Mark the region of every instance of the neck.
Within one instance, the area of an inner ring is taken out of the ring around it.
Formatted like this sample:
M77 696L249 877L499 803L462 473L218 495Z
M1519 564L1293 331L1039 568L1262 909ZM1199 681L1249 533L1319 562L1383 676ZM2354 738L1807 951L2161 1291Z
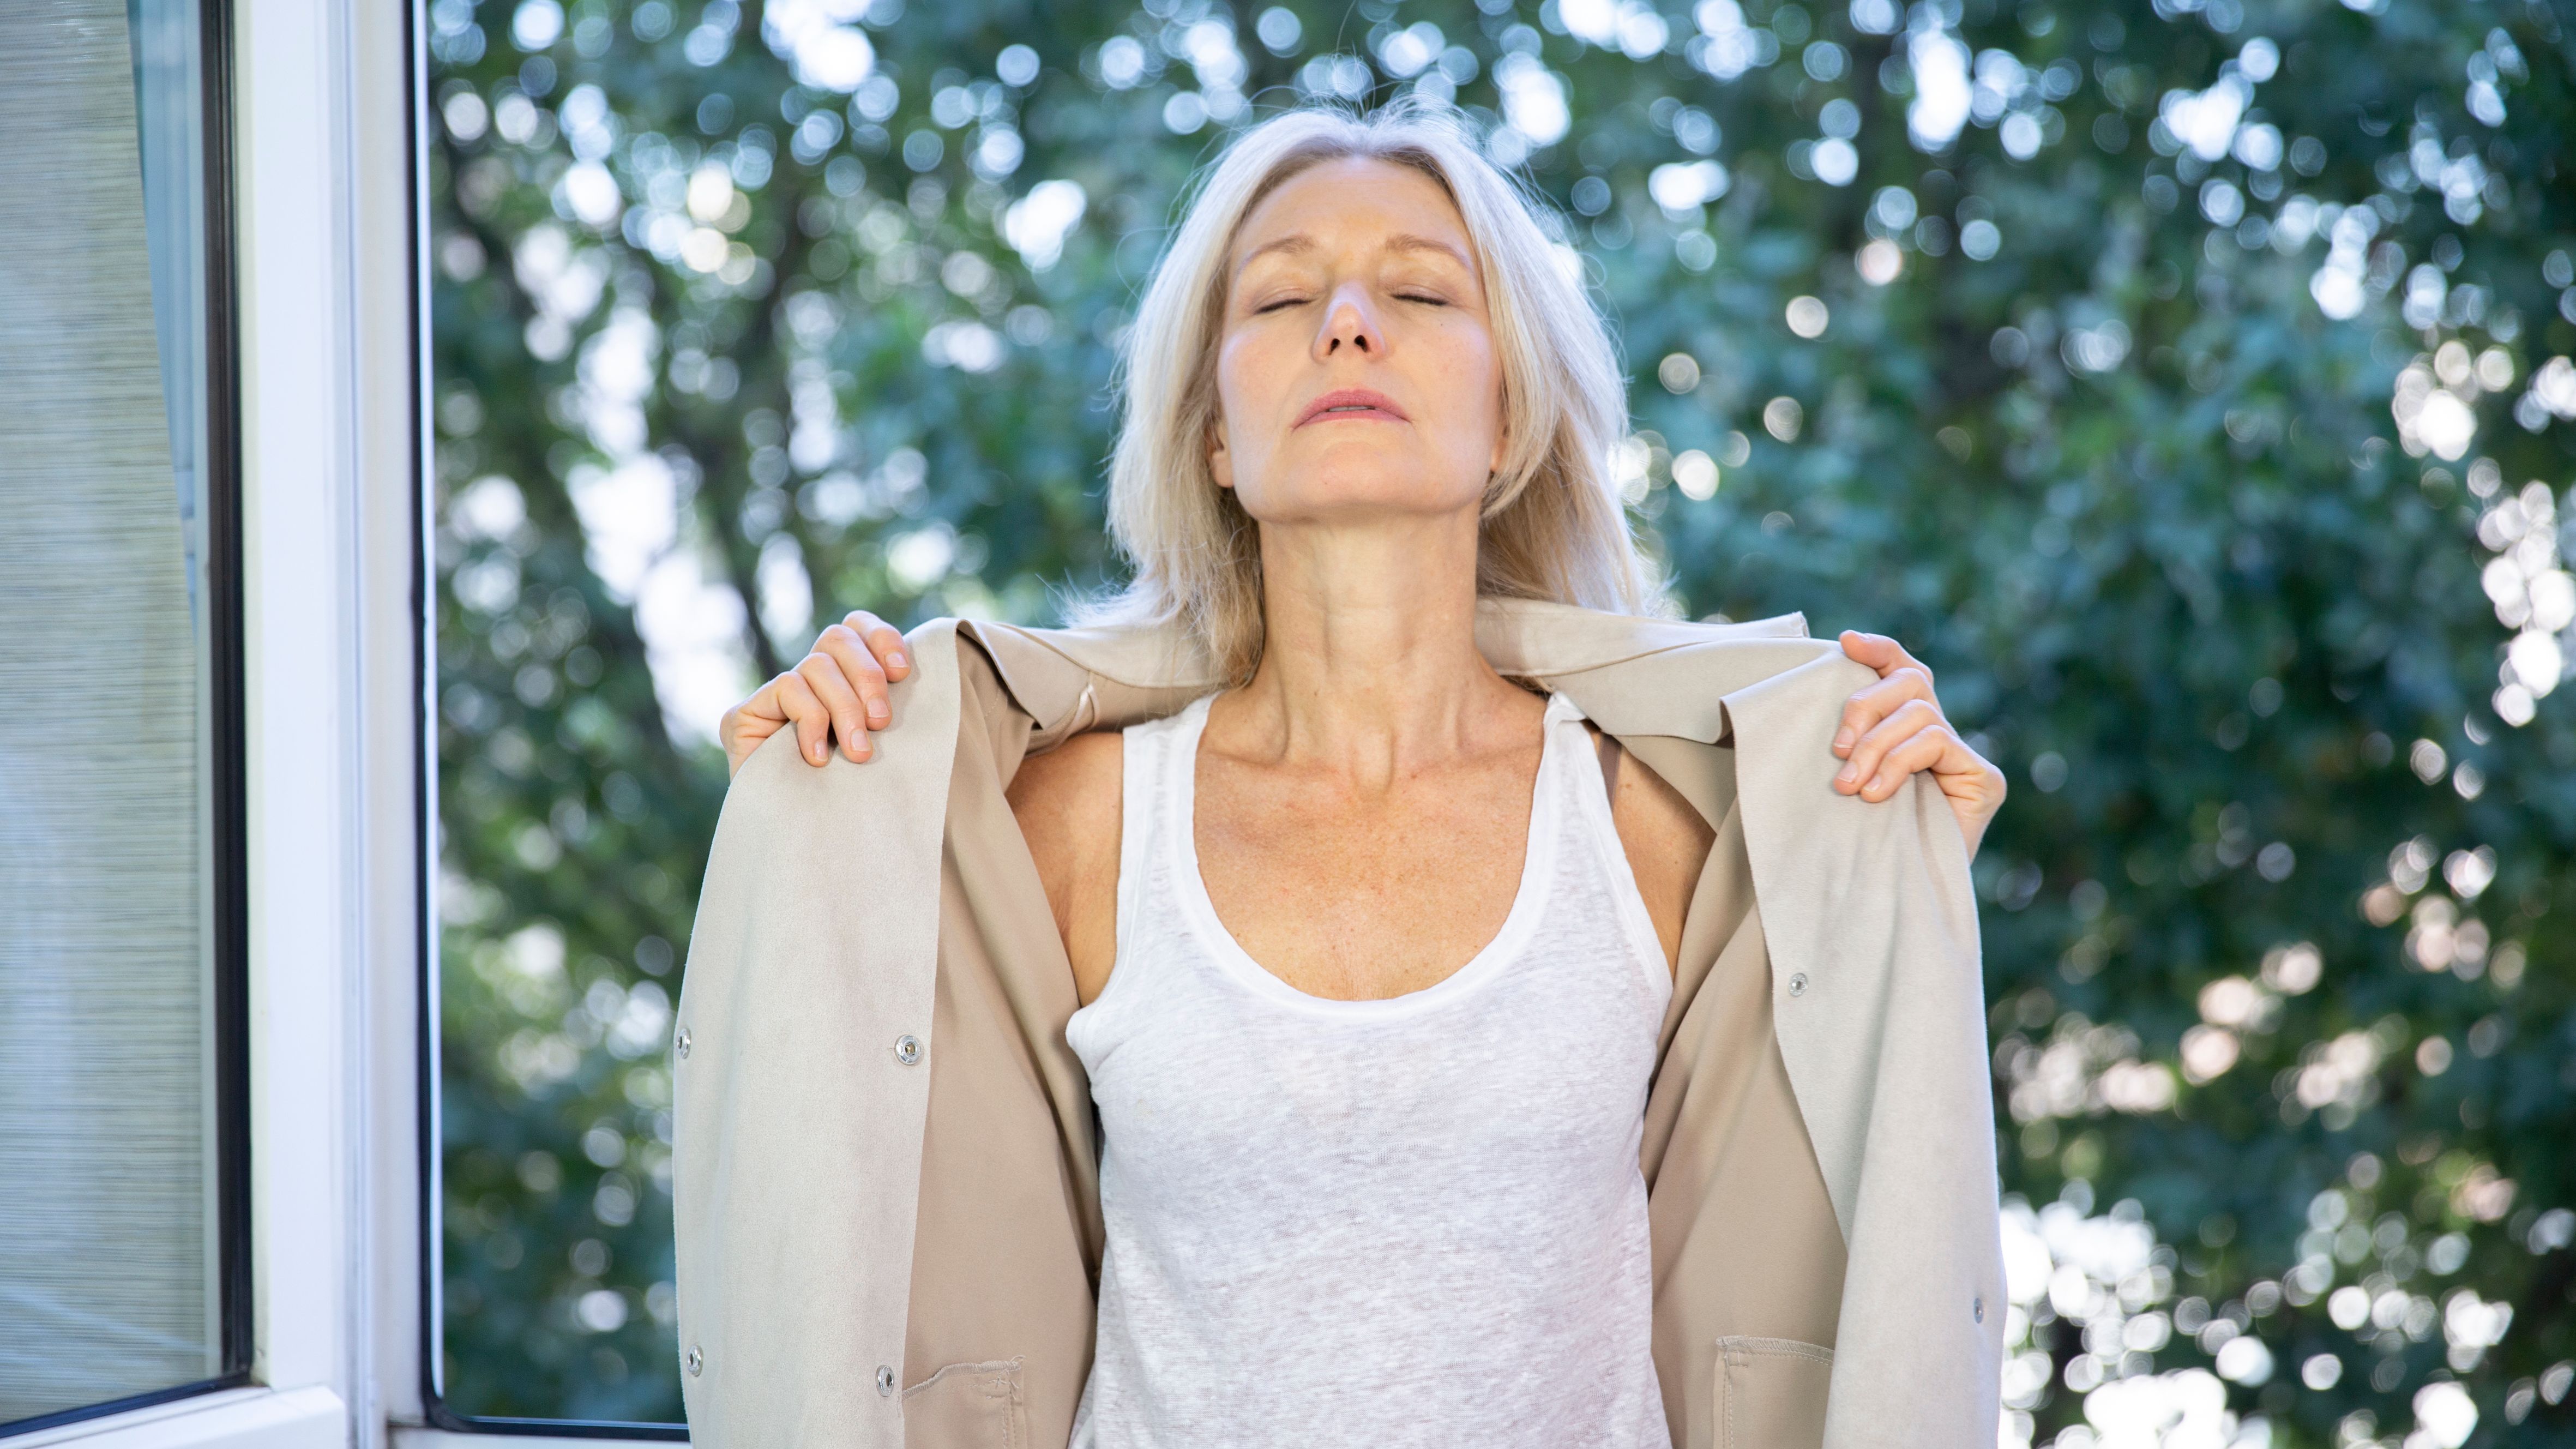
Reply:
M1473 511L1462 517L1405 518L1356 527L1265 524L1261 537L1265 650L1254 677L1226 709L1239 748L1282 762L1302 762L1377 782L1459 754L1513 726L1529 696L1503 680L1481 656L1475 641L1477 533Z

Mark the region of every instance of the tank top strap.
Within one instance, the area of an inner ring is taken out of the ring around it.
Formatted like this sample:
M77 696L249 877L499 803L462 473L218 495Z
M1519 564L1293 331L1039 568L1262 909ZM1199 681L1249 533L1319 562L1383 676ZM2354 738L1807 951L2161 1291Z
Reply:
M1173 715L1133 725L1122 731L1122 817L1115 936L1118 962L1128 958L1131 928L1144 925L1155 908L1154 883L1162 877L1158 857L1168 858L1174 845L1167 837L1174 823L1173 791L1190 789L1190 776L1175 773L1185 769L1214 695L1201 697Z
M1585 847L1598 855L1605 847L1612 853L1622 853L1611 814L1607 780L1600 751L1591 739L1585 714L1567 695L1550 694L1545 726L1546 740L1539 787L1555 794L1557 828L1562 834L1582 838Z
M1606 784L1598 752L1586 727L1587 716L1571 698L1561 693L1550 693L1543 726L1546 741L1542 757L1542 771L1554 764L1562 769L1560 782L1606 795Z

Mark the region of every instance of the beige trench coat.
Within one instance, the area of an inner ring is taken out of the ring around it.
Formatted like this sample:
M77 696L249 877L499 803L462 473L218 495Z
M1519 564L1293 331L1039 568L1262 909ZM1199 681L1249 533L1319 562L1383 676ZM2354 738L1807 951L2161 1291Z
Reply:
M1094 1128L1086 1079L1063 1034L1077 1001L1059 935L1002 791L1022 760L1079 732L1167 714L1215 686L1203 658L1165 631L1029 629L940 619L909 636L914 663L870 764L804 765L785 730L762 745L732 781L709 860L675 1032L678 1335L693 1441L713 1449L1063 1448L1089 1364L1101 1241ZM1619 616L1542 603L1487 601L1478 645L1497 669L1557 689L1692 802L1719 834L1690 908L1644 1136L1656 1278L1654 1351L1677 1447L1987 1449L1996 1442L2004 1293L1976 911L1959 828L1925 776L1877 806L1834 792L1829 744L1845 699L1872 676L1793 617L1728 627Z

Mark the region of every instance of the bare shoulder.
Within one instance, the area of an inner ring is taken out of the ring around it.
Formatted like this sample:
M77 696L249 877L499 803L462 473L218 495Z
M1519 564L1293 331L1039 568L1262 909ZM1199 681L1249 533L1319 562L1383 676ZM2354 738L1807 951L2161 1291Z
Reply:
M1714 832L1695 807L1679 792L1643 762L1621 750L1613 806L1614 819L1632 857L1642 852L1687 855L1693 874L1714 842Z
M1114 731L1082 734L1024 762L1005 794L1030 851L1074 970L1080 998L1087 1003L1105 981L1115 952L1115 905L1122 822L1123 737Z
M1640 857L1685 857L1692 879L1714 841L1714 832L1692 804L1659 774L1613 741L1607 742L1598 727L1586 723L1594 747L1610 751L1604 762L1612 773L1611 800L1615 826L1628 854L1641 866L1646 862Z
M1040 867L1042 876L1053 874L1048 866L1072 864L1105 840L1113 866L1120 823L1123 774L1123 739L1116 732L1093 732L1076 736L1046 753L1027 758L1008 787L1006 797Z
M1669 962L1677 962L1681 928L1700 875L1715 842L1715 832L1688 799L1643 762L1620 749L1612 795L1614 825Z

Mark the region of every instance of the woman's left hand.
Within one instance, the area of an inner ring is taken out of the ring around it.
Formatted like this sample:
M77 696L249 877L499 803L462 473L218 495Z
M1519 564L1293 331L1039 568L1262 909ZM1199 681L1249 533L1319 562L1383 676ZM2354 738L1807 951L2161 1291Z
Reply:
M1846 630L1839 637L1846 655L1878 672L1880 681L1855 693L1847 703L1832 748L1846 763L1833 782L1836 790L1874 803L1888 800L1910 774L1929 769L1956 816L1972 859L2008 788L2002 771L1964 744L1947 720L1934 690L1931 672L1892 638Z

